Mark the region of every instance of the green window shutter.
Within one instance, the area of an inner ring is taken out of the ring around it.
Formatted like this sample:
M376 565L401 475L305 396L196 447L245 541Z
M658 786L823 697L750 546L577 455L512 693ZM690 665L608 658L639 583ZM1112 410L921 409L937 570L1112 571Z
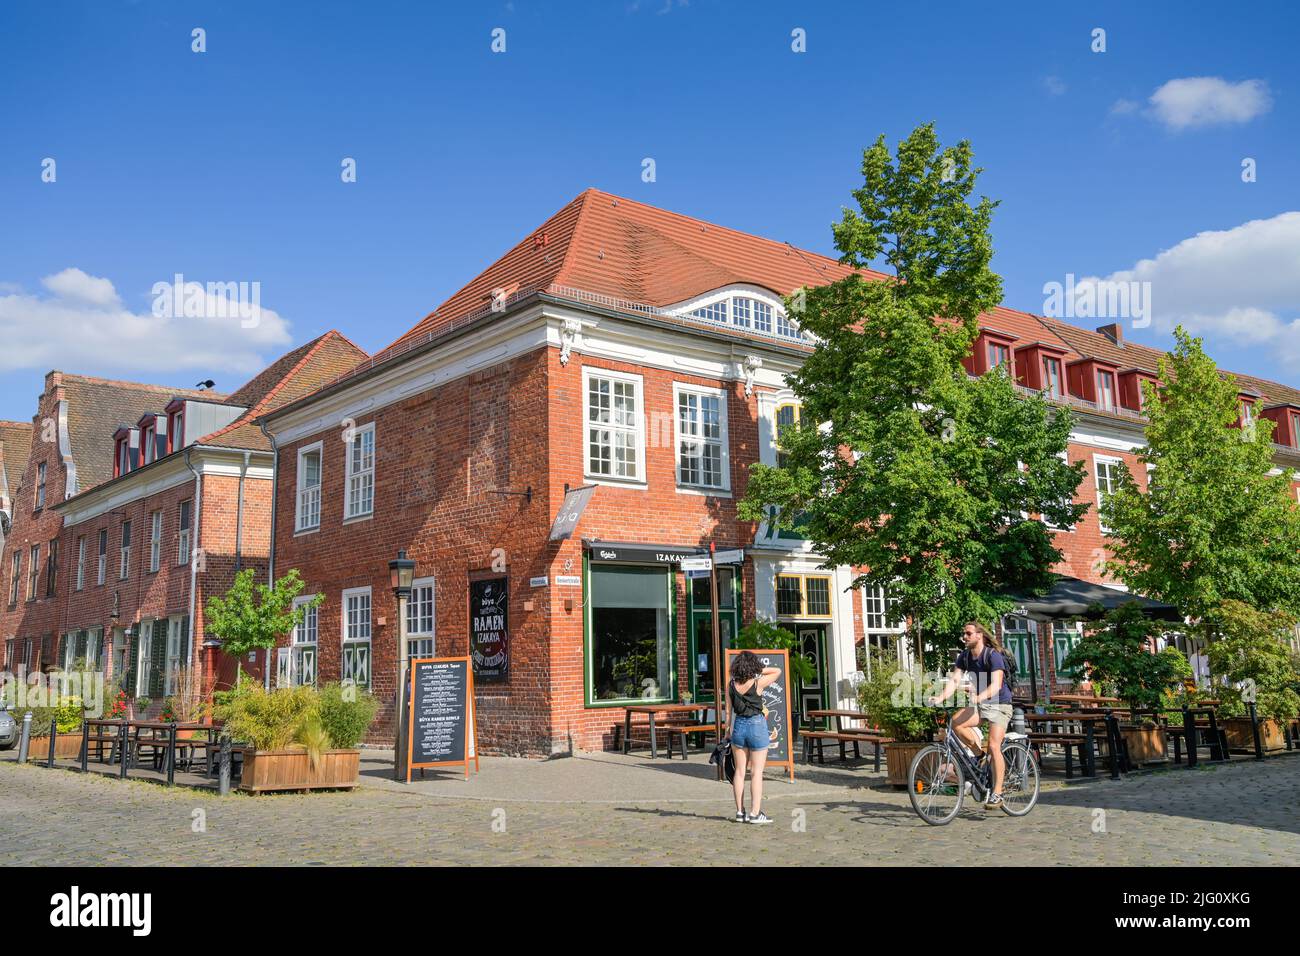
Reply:
M127 693L130 698L135 696L138 662L138 634L134 632L138 629L139 624L132 628L133 633L127 645L126 675L121 686Z
M151 647L150 671L148 677L148 696L154 701L161 701L164 690L164 675L166 666L167 646L167 633L170 625L166 619L162 619L161 640L159 638L159 621L154 622L154 635Z

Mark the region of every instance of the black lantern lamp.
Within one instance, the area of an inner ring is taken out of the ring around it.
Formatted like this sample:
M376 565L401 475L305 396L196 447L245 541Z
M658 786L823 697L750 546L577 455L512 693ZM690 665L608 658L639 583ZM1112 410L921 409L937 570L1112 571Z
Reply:
M390 582L393 592L399 599L409 597L412 589L415 567L415 561L408 559L406 550L399 550L395 559L389 562L390 574Z

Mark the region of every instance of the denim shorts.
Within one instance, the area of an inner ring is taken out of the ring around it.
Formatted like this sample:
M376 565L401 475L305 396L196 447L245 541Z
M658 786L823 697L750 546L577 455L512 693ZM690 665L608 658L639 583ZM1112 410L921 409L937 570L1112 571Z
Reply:
M739 717L735 719L731 736L731 743L734 748L743 748L749 750L769 750L770 742L769 732L766 719L762 714L745 717Z

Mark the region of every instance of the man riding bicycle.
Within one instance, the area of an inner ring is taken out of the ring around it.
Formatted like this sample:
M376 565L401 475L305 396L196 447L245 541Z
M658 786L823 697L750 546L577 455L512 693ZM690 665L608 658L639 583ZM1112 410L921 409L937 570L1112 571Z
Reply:
M1005 808L1002 795L1005 767L1002 751L1003 740L1012 717L1012 688L1004 678L1007 670L1005 651L994 636L979 622L969 622L963 627L962 640L965 648L959 655L940 694L932 701L936 706L951 697L967 677L971 677L975 692L970 699L971 706L964 707L953 718L949 728L975 753L979 754L980 746L977 728L983 719L989 722L988 754L992 767L992 783L984 805L988 808Z

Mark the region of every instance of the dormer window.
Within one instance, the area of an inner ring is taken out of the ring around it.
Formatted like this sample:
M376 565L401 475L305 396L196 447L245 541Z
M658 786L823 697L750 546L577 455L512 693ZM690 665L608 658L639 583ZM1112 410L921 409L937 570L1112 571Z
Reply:
M141 431L141 464L148 464L156 459L156 425L151 416L147 421L142 420Z
M1052 398L1062 398L1064 393L1063 387L1061 362L1059 358L1051 356L1042 356L1043 389Z
M1017 340L1015 336L992 329L981 329L969 355L963 360L963 364L970 375L978 377L1004 364L1008 372L1014 376L1014 362L1012 358L1012 345Z
M1292 410L1289 415L1290 427L1290 445L1295 448L1300 448L1300 411Z
M1116 407L1115 376L1113 372L1100 368L1096 373L1096 403L1101 410L1114 411Z
M115 469L114 476L119 477L128 473L131 469L131 459L129 441L128 436L123 436L116 439L115 456Z
M1254 410L1254 403L1247 399L1243 398L1239 400L1239 426L1245 429L1252 428L1255 417Z
M1002 343L990 341L987 346L988 352L987 358L988 364L988 368L992 369L1002 365L1006 365L1010 368L1011 356L1011 352L1009 346Z
M770 292L758 287L738 286L730 293L717 291L668 308L669 312L694 319L769 336L798 340L803 338L799 325L789 317Z
M184 445L184 414L185 404L184 400L178 399L171 402L167 407L166 441L165 446L167 454L180 450Z

